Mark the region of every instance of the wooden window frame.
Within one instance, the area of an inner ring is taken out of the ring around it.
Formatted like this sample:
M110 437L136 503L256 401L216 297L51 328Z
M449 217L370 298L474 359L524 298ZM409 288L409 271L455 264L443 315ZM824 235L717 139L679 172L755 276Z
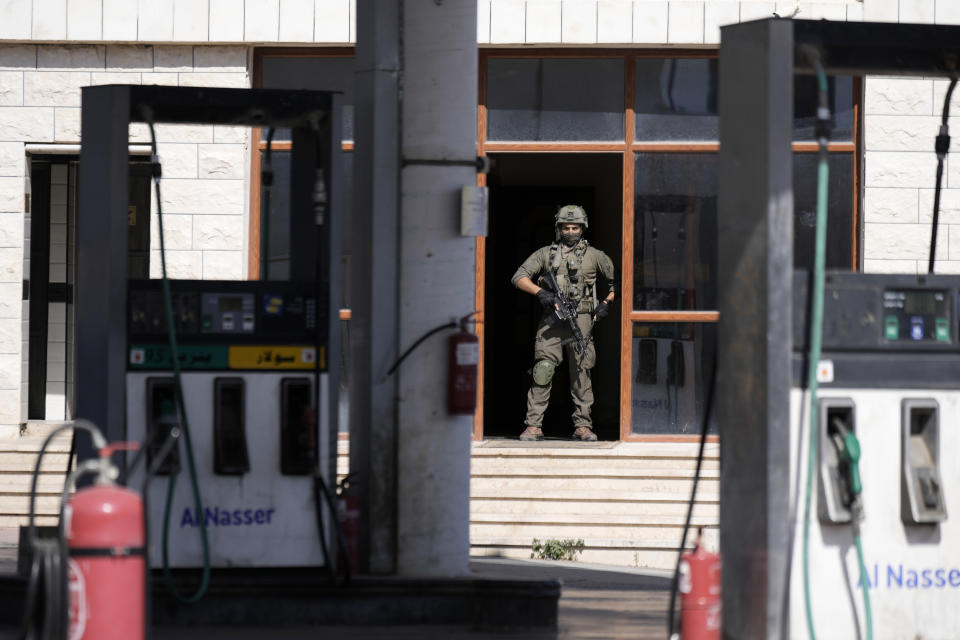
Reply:
M720 314L714 310L633 311L633 271L622 265L633 265L634 203L634 154L638 152L667 153L699 153L719 151L719 142L652 142L635 140L634 84L636 59L706 59L718 57L717 49L642 49L620 48L590 49L527 48L519 49L481 47L478 58L477 155L484 156L490 153L621 153L623 160L622 186L623 192L622 211L621 286L618 298L620 305L620 440L627 442L688 442L696 439L697 435L633 434L631 430L632 377L623 373L632 367L632 326L637 322L717 323ZM624 135L621 141L552 142L487 140L487 62L492 58L513 58L622 59L624 63ZM831 142L830 153L850 153L853 160L851 269L858 270L861 265L862 230L860 223L862 176L862 117L863 83L860 77L853 79L853 142ZM260 245L260 152L267 147L257 127L252 130L250 173L250 218L248 240L248 279L259 279ZM334 58L355 57L355 47L268 47L254 50L253 87L262 87L264 59L270 57ZM476 323L475 329L480 341L477 406L473 423L473 440L483 440L484 349L485 349L484 323ZM475 310L482 316L485 309L485 271L486 239L481 236L476 238L475 279ZM818 147L812 142L794 142L794 153L815 153ZM272 148L279 151L290 150L290 142L273 142ZM343 141L343 151L354 151L354 141ZM477 185L486 186L486 175L478 174ZM718 441L718 436L709 436L710 441Z
M632 390L631 376L623 374L632 368L632 329L635 322L718 323L720 312L712 310L633 311L633 270L624 265L633 265L634 205L634 157L637 152L670 153L719 152L719 142L655 142L635 140L634 84L636 59L717 58L718 50L620 49L509 49L480 47L477 127L478 155L484 156L490 153L548 153L552 152L621 153L623 160L622 187L623 188L621 262L622 275L618 301L620 305L620 442L691 442L697 435L635 434L631 431ZM565 58L622 59L624 63L624 136L622 141L583 142L487 141L487 62L494 58ZM831 154L851 154L853 159L852 220L852 242L851 269L858 270L861 264L860 191L862 164L862 79L855 77L853 88L853 140L849 142L832 142L828 149ZM483 440L485 343L484 324L478 323L475 328L480 341L480 352L477 409L474 415L473 440ZM486 239L479 236L476 240L475 285L475 308L481 318L485 308L485 275ZM794 142L793 153L817 153L817 145L813 142ZM478 176L478 186L486 186L486 175ZM708 440L716 443L719 436L711 435Z

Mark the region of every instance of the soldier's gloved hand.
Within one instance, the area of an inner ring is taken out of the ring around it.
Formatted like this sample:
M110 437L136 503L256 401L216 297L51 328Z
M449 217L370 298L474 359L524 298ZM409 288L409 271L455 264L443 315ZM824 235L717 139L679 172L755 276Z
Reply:
M554 293L545 289L540 289L536 294L537 299L543 307L550 309L554 308L556 297Z
M594 313L596 319L602 319L606 317L609 313L609 304L607 300L602 300L597 306Z

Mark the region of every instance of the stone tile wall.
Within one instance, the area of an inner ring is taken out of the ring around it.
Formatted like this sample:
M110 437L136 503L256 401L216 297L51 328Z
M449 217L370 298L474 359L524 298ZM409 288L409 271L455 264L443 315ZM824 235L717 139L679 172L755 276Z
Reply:
M791 0L478 0L478 43L483 44L614 44L714 46L720 41L720 26L772 16L776 12L780 15L789 15L798 10L797 17L809 19L862 20L865 6L884 0L821 0L817 2L799 2ZM909 0L899 0L906 5Z
M936 173L935 138L938 133L947 85L946 80L895 78L867 78L864 103L864 266L867 271L921 273L927 270ZM945 165L935 268L939 272L960 273L960 170L954 155L948 155ZM955 93L951 101L951 113L957 113L960 108L960 93ZM960 125L960 120L950 117L949 125L954 132Z
M250 87L249 47L226 45L41 45L0 43L0 436L15 429L24 416L21 399L25 394L21 363L26 351L25 305L20 304L26 245L25 193L29 191L27 144L78 144L80 140L80 87L108 83L238 87ZM249 129L216 126L158 125L156 130L164 177L161 183L170 275L177 278L237 279L245 277L249 184ZM152 203L151 275L159 276L159 237L155 202ZM66 381L61 371L49 380L51 393L59 394L61 405ZM131 125L131 143L149 143L148 130L142 125ZM64 341L61 309L51 308L60 342ZM61 264L52 266L51 281L63 281L63 274L56 270ZM59 244L56 260L62 261Z
M289 43L293 44L342 43L355 41L356 0L0 0L0 40L58 42L223 43Z

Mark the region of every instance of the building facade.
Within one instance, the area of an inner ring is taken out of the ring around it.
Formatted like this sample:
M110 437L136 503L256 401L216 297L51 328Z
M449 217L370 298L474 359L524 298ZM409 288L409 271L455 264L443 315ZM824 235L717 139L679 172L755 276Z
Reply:
M474 425L474 440L515 436L520 431L536 305L509 287L509 275L532 249L552 239L552 211L558 204L582 203L591 217L588 237L615 259L623 289L614 312L598 330L596 425L602 440L693 444L704 396L705 368L717 320L714 279L717 153L716 61L722 25L779 15L805 19L960 24L960 4L951 0L823 0L819 2L706 0L477 0L477 42L480 48L477 152L494 160L492 171L479 180L491 189L490 235L476 242L475 308L483 313L481 397ZM25 422L62 420L71 416L73 216L80 132L80 87L101 84L335 89L346 93L343 144L347 182L351 177L353 64L357 6L349 0L0 0L0 438L16 438ZM932 149L948 82L934 79L872 78L830 80L837 123L831 149L831 265L873 271L916 273L926 268L936 160ZM168 265L174 278L239 279L260 277L260 255L282 255L283 246L262 247L259 174L266 148L265 132L210 126L159 126L158 135ZM142 166L149 138L144 126L132 125L131 138L132 273L157 277L159 270L156 204ZM813 91L799 80L795 90L795 175L798 265L805 259L814 199ZM936 269L960 273L960 164L947 158ZM281 173L290 147L281 132L271 143L274 171ZM559 402L548 418L548 435L565 436L566 409ZM347 184L347 231L351 187Z

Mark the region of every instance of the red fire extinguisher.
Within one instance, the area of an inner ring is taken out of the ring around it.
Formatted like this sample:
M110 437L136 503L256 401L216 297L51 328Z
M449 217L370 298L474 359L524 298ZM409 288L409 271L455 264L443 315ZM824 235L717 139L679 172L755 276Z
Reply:
M479 359L479 337L467 330L466 326L473 313L460 319L460 331L449 338L448 403L448 411L452 414L473 414L476 408Z
M136 446L120 443L100 448L99 473L94 485L77 491L65 509L65 526L68 552L69 640L143 639L145 632L145 558L142 499L138 493L115 484L116 469L110 461L111 454L118 449L130 449Z
M699 535L693 550L683 554L680 565L679 578L679 589L681 593L681 636L683 640L719 640L721 636L721 563L719 555L709 552L702 545Z

